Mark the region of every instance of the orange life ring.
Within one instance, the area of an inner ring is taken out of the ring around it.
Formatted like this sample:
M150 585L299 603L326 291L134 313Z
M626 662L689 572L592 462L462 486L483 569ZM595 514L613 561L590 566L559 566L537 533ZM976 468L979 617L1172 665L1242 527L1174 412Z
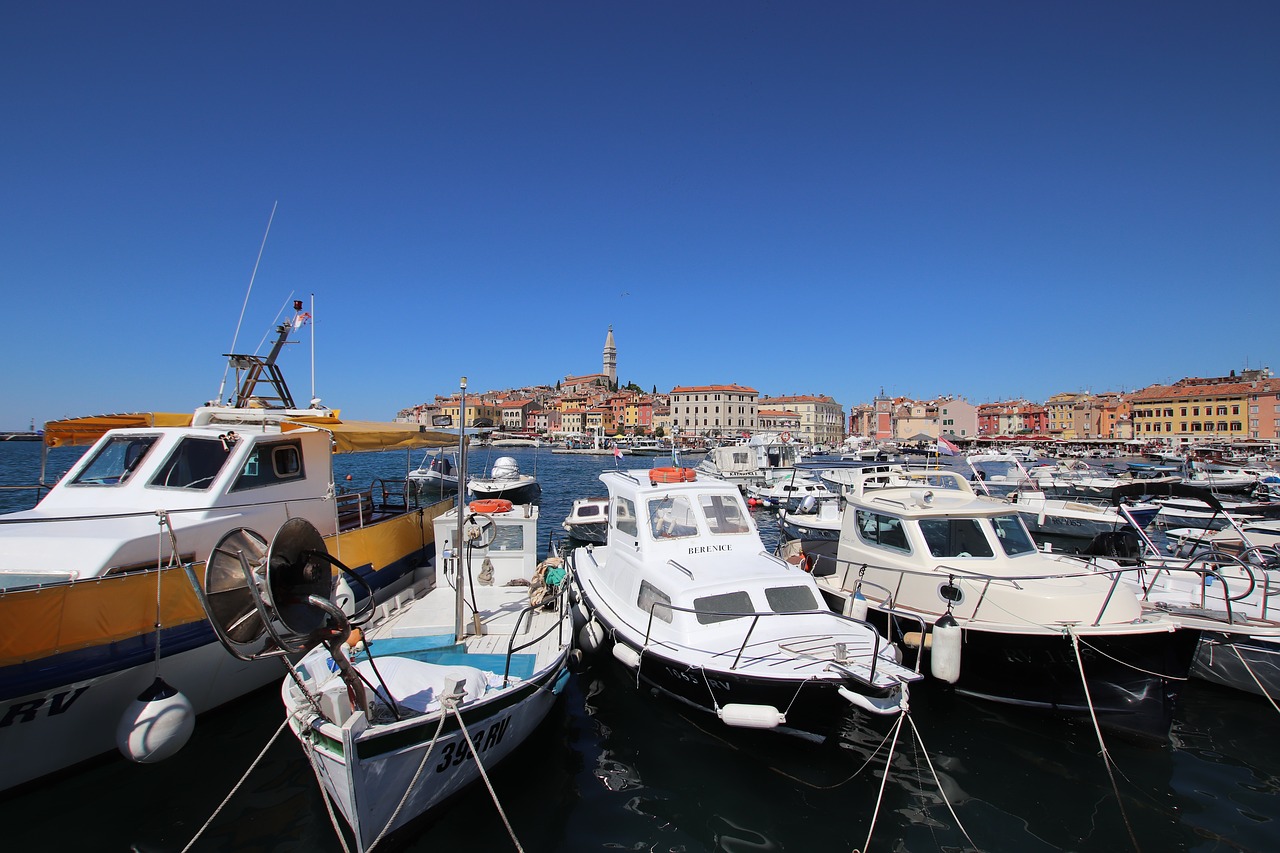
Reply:
M513 506L511 501L503 499L484 499L472 501L469 505L470 510L475 513L500 513L510 511Z
M664 467L651 468L649 473L651 484L668 483L691 482L696 479L696 472L690 468Z

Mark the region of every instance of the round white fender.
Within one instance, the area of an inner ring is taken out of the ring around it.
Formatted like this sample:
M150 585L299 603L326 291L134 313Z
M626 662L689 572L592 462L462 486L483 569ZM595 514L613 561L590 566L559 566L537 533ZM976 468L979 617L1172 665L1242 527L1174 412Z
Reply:
M580 647L588 653L593 653L600 649L604 640L604 630L600 623L592 619L581 627L578 637Z
M195 711L188 698L158 677L125 710L117 727L116 740L118 749L126 758L139 763L155 763L170 757L183 747L193 732L195 721Z
M345 576L339 573L334 585L333 600L346 616L350 617L355 614L355 595Z
M962 629L950 613L945 613L934 623L932 635L930 669L934 677L953 684L958 680L960 672L962 635Z

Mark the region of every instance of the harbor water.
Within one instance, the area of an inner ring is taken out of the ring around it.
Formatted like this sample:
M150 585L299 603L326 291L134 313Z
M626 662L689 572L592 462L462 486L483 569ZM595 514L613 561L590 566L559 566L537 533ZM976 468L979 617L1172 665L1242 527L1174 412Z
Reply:
M1280 713L1265 699L1193 680L1186 685L1167 742L1127 740L1076 721L959 698L929 682L913 689L909 718L899 730L852 715L840 740L817 744L771 732L736 730L642 690L613 659L601 659L574 677L544 725L491 776L497 799L524 851L925 851L1274 851L1280 849ZM197 836L192 851L340 851L324 802L299 746L287 732L266 747L283 722L278 690L270 687L199 719L192 739L176 757L157 765L136 765L114 756L88 763L57 777L0 795L4 850L181 851ZM472 450L471 473L486 472L498 455L514 456L523 472L536 473L543 487L541 538L565 538L560 525L574 498L605 494L598 473L615 465L614 457L553 454L547 449ZM484 786L474 786L428 822L415 825L392 849L415 851L495 851L516 849L496 805ZM338 457L338 478L359 488L377 477L403 477L406 453L380 453ZM0 442L0 485L32 483L39 472L40 444L33 442ZM0 491L0 510L30 508L32 492ZM51 454L50 478L66 470L79 451L66 449ZM777 530L770 511L754 510L767 545L776 543ZM670 464L666 458L623 460L634 467Z

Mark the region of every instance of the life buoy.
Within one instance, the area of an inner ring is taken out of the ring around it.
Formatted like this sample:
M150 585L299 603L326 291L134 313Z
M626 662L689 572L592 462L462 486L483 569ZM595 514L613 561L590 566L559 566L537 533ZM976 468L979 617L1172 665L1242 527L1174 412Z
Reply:
M696 472L692 468L661 467L650 469L649 473L651 484L668 483L691 482L696 479Z
M507 512L511 510L513 506L511 501L503 499L484 499L472 501L469 505L471 511L475 513L482 513L486 514Z
M781 435L781 439L784 443L788 443L791 439L791 435L789 431L784 431Z

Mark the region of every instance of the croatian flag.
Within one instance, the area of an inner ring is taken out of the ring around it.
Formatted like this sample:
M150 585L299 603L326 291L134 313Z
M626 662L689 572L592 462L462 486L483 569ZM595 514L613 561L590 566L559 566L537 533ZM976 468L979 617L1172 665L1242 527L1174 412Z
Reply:
M615 460L615 465L617 465L617 460L622 459L623 455L622 451L620 447L615 446L613 449L613 453Z
M955 444L940 436L937 441L936 451L938 455L954 456L959 452L959 448Z

